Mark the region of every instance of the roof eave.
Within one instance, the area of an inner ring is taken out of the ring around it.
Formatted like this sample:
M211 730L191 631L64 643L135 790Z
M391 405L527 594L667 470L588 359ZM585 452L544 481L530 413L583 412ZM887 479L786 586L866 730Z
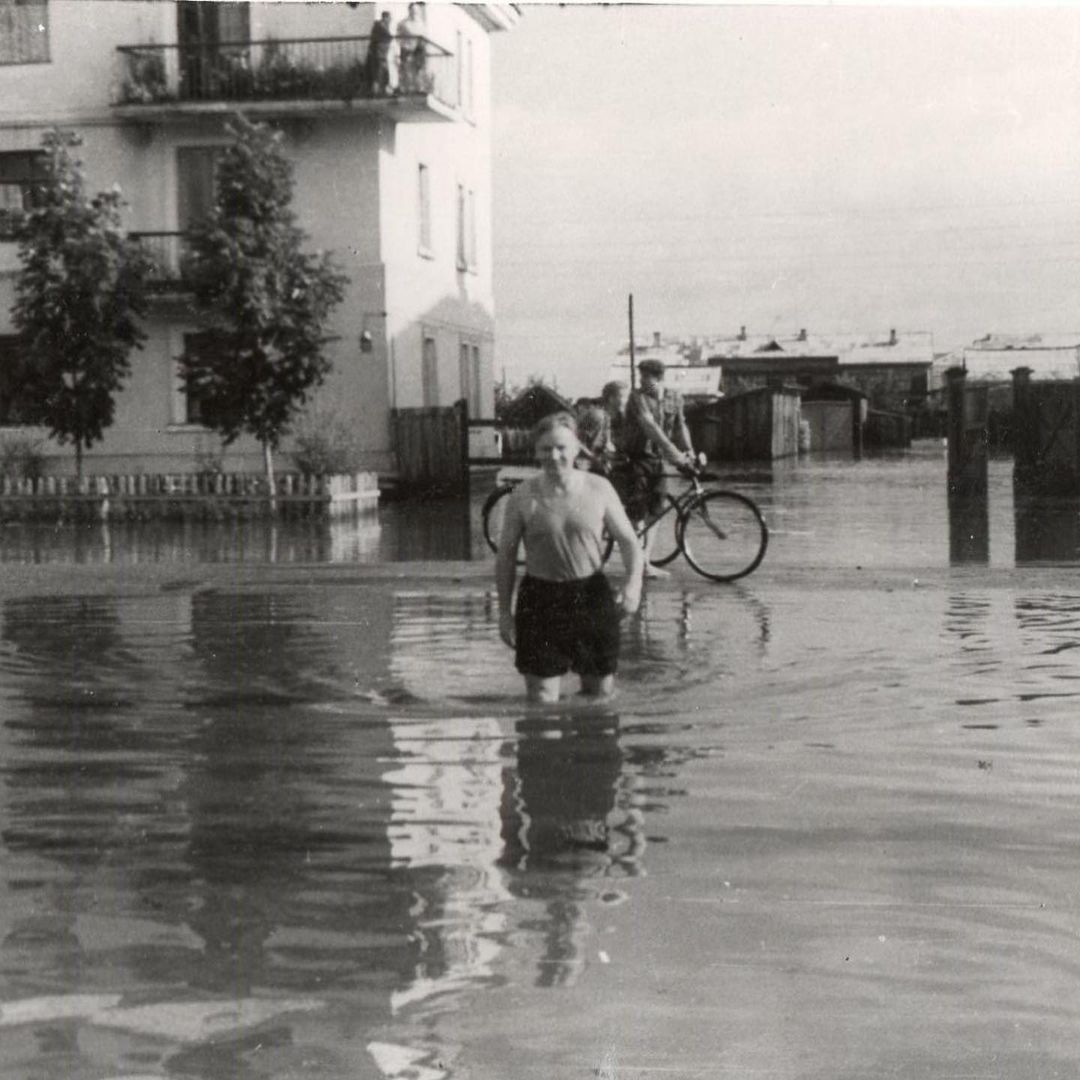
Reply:
M517 4L503 3L468 3L460 5L479 25L489 33L507 31L517 25L521 18L520 8Z

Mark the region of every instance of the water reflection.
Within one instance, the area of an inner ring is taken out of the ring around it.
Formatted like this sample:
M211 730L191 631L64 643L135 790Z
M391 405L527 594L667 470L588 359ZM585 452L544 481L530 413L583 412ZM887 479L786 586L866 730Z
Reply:
M1063 497L1034 497L1017 495L1015 503L1015 558L1017 564L1045 562L1075 562L1080 560L1080 499Z
M989 505L986 495L967 497L950 497L948 501L949 517L949 556L951 564L987 564L990 560L989 523Z
M389 721L393 744L392 765L381 778L391 788L389 838L392 865L407 875L413 897L411 908L418 955L405 986L391 994L393 1012L410 1007L430 1015L455 1008L458 993L494 981L507 915L504 902L510 898L496 863L499 847L499 808L502 786L503 736L497 718L457 718L453 720L423 720L398 717Z
M641 861L645 846L640 811L633 806L623 781L618 714L525 717L516 723L517 749L515 765L507 772L502 811L503 851L499 861L507 870L507 886L511 894L542 910L542 916L525 921L537 939L537 986L573 985L584 965L583 939L589 927L584 907L591 901L618 903L623 897L616 879L641 873Z

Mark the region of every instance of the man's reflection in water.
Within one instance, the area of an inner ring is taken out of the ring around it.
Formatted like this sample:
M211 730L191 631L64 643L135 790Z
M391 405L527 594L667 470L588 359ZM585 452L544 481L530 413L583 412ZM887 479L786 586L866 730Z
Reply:
M499 861L506 868L509 889L517 898L542 903L545 912L539 921L525 921L524 928L540 930L542 940L536 984L543 986L570 985L583 965L581 940L586 930L586 902L616 903L624 896L608 879L642 873L640 861L645 845L640 813L630 806L622 776L623 756L618 740L619 716L608 712L525 717L515 725L518 738L516 766L505 779L502 813L503 853Z

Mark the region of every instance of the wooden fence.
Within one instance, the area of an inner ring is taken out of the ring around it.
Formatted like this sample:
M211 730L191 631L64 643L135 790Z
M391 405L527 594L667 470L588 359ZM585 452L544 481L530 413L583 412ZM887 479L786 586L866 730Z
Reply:
M703 450L712 461L772 460L796 455L798 451L800 408L800 393L798 389L787 387L759 387L687 412L687 420L695 448Z
M1080 495L1080 381L1032 381L1030 368L1018 368L1013 373L1013 413L1014 485L1019 493L1038 495Z
M447 495L468 493L469 425L467 403L462 400L451 406L396 409L390 413L398 468L398 488L405 494L432 494Z
M378 481L375 473L359 473L350 475L320 476L277 474L277 495L272 505L265 477L257 474L143 474L23 479L0 476L0 520L155 520L195 518L213 520L270 516L287 517L333 517L376 510L379 496Z

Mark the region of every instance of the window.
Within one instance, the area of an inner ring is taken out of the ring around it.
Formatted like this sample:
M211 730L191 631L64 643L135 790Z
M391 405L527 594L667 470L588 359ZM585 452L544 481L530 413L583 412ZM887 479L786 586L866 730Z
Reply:
M465 190L463 185L458 184L458 211L457 215L458 229L458 270L468 269L469 263L465 250Z
M11 65L37 63L46 63L50 60L49 52L48 9L47 0L0 0L0 65Z
M430 173L427 165L420 164L418 168L418 203L419 231L419 250L421 254L429 254L433 251L432 240L430 194Z
M459 366L460 396L467 402L470 418L476 418L482 416L482 387L480 361L480 346L474 342L462 341L459 347Z
M468 190L466 200L466 261L469 268L474 270L477 266L476 208L475 191Z
M248 3L222 2L208 3L201 0L181 0L177 5L177 36L179 52L181 95L185 98L198 100L228 95L236 66L248 64L248 44L250 40L250 16Z
M0 152L0 240L12 238L13 212L31 209L40 203L46 171L46 157L44 153L34 151Z
M198 222L206 218L214 208L216 197L216 164L222 148L215 146L192 146L177 148L177 217L179 230L186 233Z
M202 425L205 418L202 403L197 395L188 392L181 376L181 367L177 362L176 381L176 388L174 396L172 422L179 425ZM214 348L213 336L205 332L183 334L184 351L193 353Z
M457 188L457 211L456 215L457 229L457 266L459 270L475 270L477 265L477 244L476 237L475 192L459 184Z
M422 401L424 408L439 405L437 351L435 338L426 335L423 339L422 352Z
M473 42L468 39L465 43L465 90L464 111L467 117L473 116L474 100Z
M457 60L456 69L457 78L456 95L456 101L459 107L463 107L464 103L464 79L465 75L464 66L464 48L463 35L459 30L456 34L456 48L455 55Z
M20 425L29 423L24 404L20 402L21 391L27 380L28 370L18 336L3 334L0 338L0 425Z

